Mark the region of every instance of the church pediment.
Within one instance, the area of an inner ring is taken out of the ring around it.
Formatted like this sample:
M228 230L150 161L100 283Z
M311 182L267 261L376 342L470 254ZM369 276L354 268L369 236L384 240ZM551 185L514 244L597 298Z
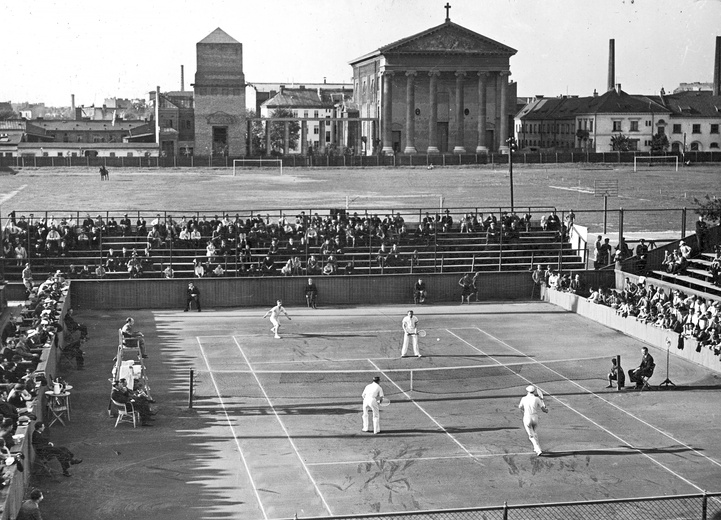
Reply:
M384 54L399 53L427 53L431 54L442 53L450 53L511 56L516 54L516 50L451 22L447 22L441 25L382 47L380 51Z
M220 111L208 115L206 119L208 125L232 125L236 123L236 116Z

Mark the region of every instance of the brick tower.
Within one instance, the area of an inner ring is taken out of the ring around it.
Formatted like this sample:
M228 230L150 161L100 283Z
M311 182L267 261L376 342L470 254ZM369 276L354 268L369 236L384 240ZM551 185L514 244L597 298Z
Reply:
M245 82L243 70L242 44L231 37L221 29L217 28L205 38L196 44L197 67L194 85L195 123L195 154L205 156L211 154L215 157L221 155L240 156L246 153Z

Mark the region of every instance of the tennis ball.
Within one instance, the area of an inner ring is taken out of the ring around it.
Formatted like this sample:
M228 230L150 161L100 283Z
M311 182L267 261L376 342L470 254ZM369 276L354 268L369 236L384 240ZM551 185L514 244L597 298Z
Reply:
M437 341L440 341L440 338L437 338Z

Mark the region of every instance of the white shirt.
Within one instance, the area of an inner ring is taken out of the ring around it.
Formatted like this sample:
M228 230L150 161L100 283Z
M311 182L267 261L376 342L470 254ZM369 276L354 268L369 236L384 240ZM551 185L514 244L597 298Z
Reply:
M374 401L379 402L384 396L383 390L379 384L374 382L365 387L362 395L364 402L370 402Z
M406 315L402 322L402 326L406 334L412 334L417 332L417 327L418 319L415 315L411 316Z
M540 398L533 394L528 394L522 398L518 406L519 409L523 410L524 414L524 417L537 416L540 410L544 407L543 403Z

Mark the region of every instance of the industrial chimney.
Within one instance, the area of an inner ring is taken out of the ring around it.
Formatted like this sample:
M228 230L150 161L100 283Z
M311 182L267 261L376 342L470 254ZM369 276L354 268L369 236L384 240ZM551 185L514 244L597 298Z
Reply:
M180 91L183 92L184 92L184 65L181 65L181 80Z
M607 91L613 90L615 86L615 39L609 39L609 51L608 74Z
M713 95L717 96L721 95L721 36L716 36L715 59L714 66L713 87Z
M71 112L74 116L75 112L75 95L73 94L71 94Z

